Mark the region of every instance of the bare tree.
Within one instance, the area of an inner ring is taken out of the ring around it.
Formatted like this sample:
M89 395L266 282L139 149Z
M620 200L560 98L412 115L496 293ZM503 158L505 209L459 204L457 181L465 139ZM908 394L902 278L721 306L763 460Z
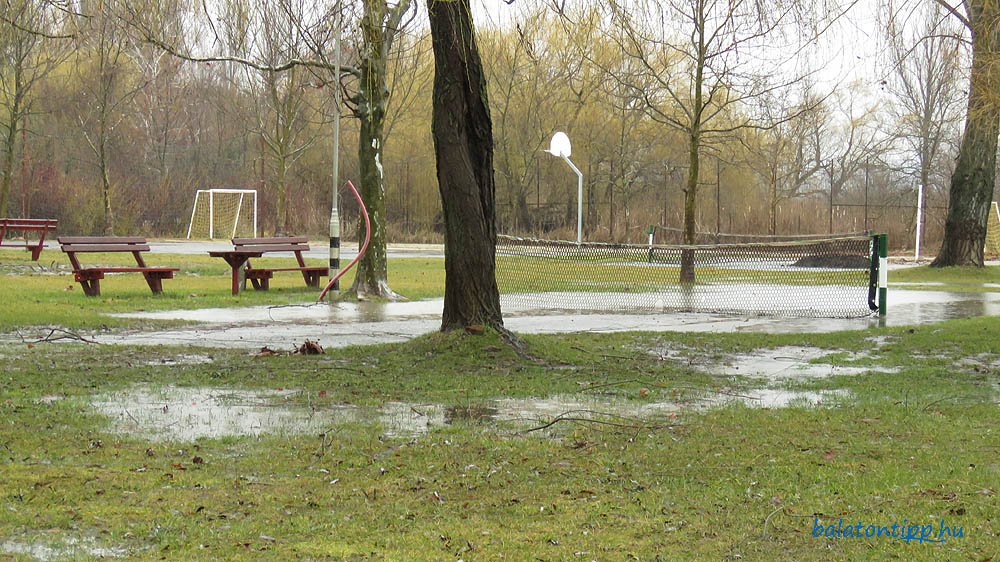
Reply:
M801 101L789 100L774 102L778 115L774 118L778 125L767 129L751 129L744 131L743 141L748 153L747 165L761 180L764 188L768 217L768 230L771 235L777 235L777 218L779 206L784 202L795 198L811 196L822 191L813 180L823 167L822 145L817 144L818 136L809 134L810 131L822 130L830 115L826 107L818 101L808 87L803 90Z
M557 124L558 107L565 89L563 85L566 72L554 60L558 55L550 34L555 31L553 19L543 7L526 5L520 12L517 27L501 26L480 35L483 52L489 54L485 57L492 111L495 120L494 135L496 150L497 195L509 210L501 213L501 222L516 232L524 232L533 227L532 214L529 209L528 197L537 178L542 151ZM568 127L571 123L558 123L559 127Z
M946 180L947 165L941 161L946 155L947 140L956 135L960 116L961 43L956 39L961 30L956 28L958 23L946 13L941 5L934 3L913 13L921 20L915 24L907 25L890 18L890 25L895 25L889 36L895 75L890 81L890 89L895 99L897 130L905 148L912 169L925 193L924 206L939 180Z
M622 31L610 35L618 37L623 54L635 61L643 73L623 76L608 69L609 75L643 99L650 118L683 132L687 139L688 151L687 181L684 190L684 235L686 243L695 243L697 201L701 154L706 143L744 128L760 128L774 125L745 110L753 101L791 85L797 78L779 79L773 69L780 66L781 60L771 59L783 45L782 26L792 19L791 8L780 2L741 0L640 0L632 2L611 0L607 3L609 21ZM680 280L684 283L694 283L694 254L686 250L682 255Z
M358 152L361 180L360 193L371 217L372 229L368 249L358 264L352 289L359 296L374 296L394 299L399 297L389 287L387 279L384 150L386 139L386 122L390 92L387 86L387 66L394 43L404 24L404 18L414 5L413 0L400 0L392 6L385 0L364 0L361 21L362 44L359 64L351 70L358 80L357 91L348 99L360 124ZM362 231L364 226L363 217L359 217L358 232Z
M115 185L111 177L113 143L119 126L127 116L123 110L135 93L146 85L142 77L132 70L129 63L130 39L120 18L108 2L84 3L85 12L74 18L74 34L77 47L74 67L81 86L83 98L78 114L78 125L94 159L93 163L99 176L104 218L103 230L106 235L114 234L114 219L113 204Z
M949 203L942 246L931 267L940 267L961 265L982 267L984 263L984 248L988 214L996 179L996 163L1000 122L1000 97L996 93L1000 78L1000 28L1000 4L995 0L966 0L960 3L943 0L934 0L948 13L960 22L971 39L972 55L964 131L955 168L951 178Z
M18 136L22 131L26 117L31 114L33 103L32 91L65 56L67 50L57 40L47 43L39 31L43 32L54 24L54 16L42 0L10 0L3 7L3 21L0 25L0 96L4 101L4 113L0 126L3 142L0 157L0 216L7 215L18 150Z
M503 322L495 273L496 228L492 122L487 97L486 80L475 37L469 0L427 0L435 59L435 71L432 128L437 166L437 173L445 220L445 259L446 281L442 327L443 331L461 329L471 325L487 325L503 331Z
M298 59L307 54L307 39L302 31L301 19L307 8L307 3L294 0L268 0L260 2L246 2L242 0L230 0L224 7L226 16L221 19L220 25L229 51L247 59L255 60L261 68L238 65L232 78L236 87L245 87L255 101L256 132L265 148L276 205L275 232L289 234L297 230L291 221L288 179L296 163L315 142L317 136L310 131L309 105L304 101L311 74L295 65L279 69L285 61Z

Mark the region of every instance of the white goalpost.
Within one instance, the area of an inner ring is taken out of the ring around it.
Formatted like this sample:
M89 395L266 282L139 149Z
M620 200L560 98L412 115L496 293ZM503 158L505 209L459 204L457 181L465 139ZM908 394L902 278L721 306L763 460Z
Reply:
M257 236L258 217L257 191L250 189L206 189L197 190L187 233L187 238L213 238L253 237Z

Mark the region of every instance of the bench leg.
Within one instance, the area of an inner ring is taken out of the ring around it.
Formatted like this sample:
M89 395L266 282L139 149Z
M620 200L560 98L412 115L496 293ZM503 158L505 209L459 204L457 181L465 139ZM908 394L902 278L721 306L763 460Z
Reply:
M30 248L32 255L32 260L34 261L38 261L42 250L42 246L40 243L38 246L32 247Z
M162 277L158 275L144 272L143 274L145 279L153 294L162 294Z
M100 296L100 279L93 279L91 280L81 280L79 281L81 285L86 296Z
M269 278L265 277L259 278L255 277L250 278L252 283L255 290L269 290Z
M319 286L320 277L319 272L313 271L302 271L305 282L308 287L318 288Z

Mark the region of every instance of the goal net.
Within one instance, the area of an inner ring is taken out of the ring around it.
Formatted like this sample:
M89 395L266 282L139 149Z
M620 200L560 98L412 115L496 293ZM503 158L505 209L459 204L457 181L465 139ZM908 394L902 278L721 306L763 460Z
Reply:
M506 309L543 310L569 310L599 313L678 311L804 317L862 317L878 311L877 294L879 279L878 246L873 235L779 242L689 245L580 243L499 236L496 248L496 276L502 304ZM692 269L694 281L681 281L682 262Z
M991 205L988 218L984 252L985 256L995 256L1000 255L1000 209L997 202L992 202Z
M229 189L197 190L188 229L187 238L208 238L257 237L257 190Z

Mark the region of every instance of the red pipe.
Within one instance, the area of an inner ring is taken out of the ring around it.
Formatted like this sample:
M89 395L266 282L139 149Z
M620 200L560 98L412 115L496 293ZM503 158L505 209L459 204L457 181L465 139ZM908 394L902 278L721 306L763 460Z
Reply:
M361 213L364 218L366 230L366 234L364 242L355 258L333 278L329 282L319 296L318 300L322 300L330 289L342 275L343 275L360 260L367 248L370 240L370 222L367 210L360 195L349 179L347 184L355 195L359 204Z

